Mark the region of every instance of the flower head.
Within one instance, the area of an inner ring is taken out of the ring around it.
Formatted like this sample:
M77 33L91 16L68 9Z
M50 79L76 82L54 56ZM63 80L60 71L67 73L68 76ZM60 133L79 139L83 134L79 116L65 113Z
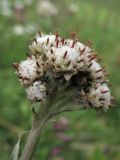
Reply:
M106 80L105 70L98 62L97 54L89 47L91 47L90 43L86 44L80 43L73 32L71 39L65 39L64 37L60 37L58 32L55 34L43 35L40 33L36 35L32 42L33 43L28 46L32 54L28 56L27 60L22 61L18 64L19 63L14 63L14 67L16 68L17 74L22 84L25 86L26 92L30 101L42 101L48 97L51 91L51 86L57 85L58 89L65 85L67 86L67 89L75 89L72 101L73 100L76 101L81 105L87 108L88 107L108 109L111 104L111 99L112 99L108 85L108 80Z

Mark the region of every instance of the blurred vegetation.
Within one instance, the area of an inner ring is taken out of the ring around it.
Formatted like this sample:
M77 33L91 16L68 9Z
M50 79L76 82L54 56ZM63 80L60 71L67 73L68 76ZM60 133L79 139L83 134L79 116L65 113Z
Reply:
M93 47L103 59L102 65L105 65L110 74L109 78L112 84L111 90L116 100L116 107L111 109L105 113L103 112L85 111L61 114L67 118L69 122L68 129L61 132L71 139L67 142L56 137L57 134L53 127L53 122L49 124L44 133L42 141L37 150L35 160L85 160L120 160L120 111L119 107L120 103L120 76L119 72L120 68L120 12L119 8L120 4L120 0L111 0L107 1L101 0L87 0L89 1L81 0L50 0L55 4L58 9L58 15L45 17L37 12L38 1L26 0L19 1L21 4L16 0L8 0L11 10L11 14L6 15L2 13L3 0L0 0L0 86L1 90L0 95L0 138L0 159L4 160L8 159L11 153L12 149L18 138L20 130L26 130L30 129L31 119L32 115L31 110L31 105L28 101L24 91L17 79L17 78L12 67L12 63L24 59L26 55L24 54L29 51L27 47L30 42L31 37L39 30L46 33L54 32L59 29L61 35L68 37L70 32L71 31L75 31L80 39L82 41L93 40ZM60 150L58 154L51 153L57 146ZM72 3L76 8L71 11L70 6ZM22 139L22 144L24 143L25 135ZM61 117L58 117L54 120L56 121ZM19 9L20 5L22 9Z

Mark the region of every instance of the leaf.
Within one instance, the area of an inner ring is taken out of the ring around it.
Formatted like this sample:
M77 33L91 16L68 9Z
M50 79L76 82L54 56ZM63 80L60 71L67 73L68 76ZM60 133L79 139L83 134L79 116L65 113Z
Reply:
M10 158L10 160L18 160L19 150L20 146L21 136L19 136L19 138L12 151Z

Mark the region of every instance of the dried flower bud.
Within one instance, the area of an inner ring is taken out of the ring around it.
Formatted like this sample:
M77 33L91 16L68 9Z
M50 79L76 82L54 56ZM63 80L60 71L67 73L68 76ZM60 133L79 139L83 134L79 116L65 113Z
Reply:
M61 87L61 84L67 84L71 88L75 88L74 96L74 100L77 100L81 105L85 107L98 108L108 109L111 104L111 96L103 69L97 61L97 57L89 45L85 45L74 38L75 39L64 39L60 37L58 31L55 36L51 34L47 35L37 34L37 35L29 46L30 50L31 50L32 56L27 58L27 60L23 61L18 64L14 66L20 80L25 87L28 97L32 101L41 101L47 97L51 91L51 87L57 84L58 88Z

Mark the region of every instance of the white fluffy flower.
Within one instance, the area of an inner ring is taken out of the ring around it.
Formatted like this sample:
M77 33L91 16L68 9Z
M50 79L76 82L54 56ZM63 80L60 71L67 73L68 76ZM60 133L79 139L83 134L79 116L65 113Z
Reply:
M13 33L17 35L21 35L25 34L24 27L21 25L15 25L13 28Z
M68 11L72 14L76 14L79 10L79 6L74 2L75 3L70 3L68 7Z
M24 61L21 61L17 70L18 75L21 81L24 85L28 85L32 83L35 79L37 76L36 69L37 71L37 66L36 61L34 56L31 56L31 57Z
M55 4L54 4L51 2L47 0L43 0L39 1L39 3L37 5L37 10L39 14L44 16L47 17L56 16L58 13L58 9Z
M86 94L88 101L88 102L91 106L95 106L99 108L100 107L104 107L104 110L107 110L111 103L111 98L110 91L107 85L108 84L102 84L98 83L96 84L90 88L88 93Z
M48 97L46 93L48 93L48 96L51 91L51 87L57 84L58 87L61 87L61 82L64 86L66 84L71 88L75 88L74 98L82 105L86 107L104 108L106 111L111 104L111 95L106 80L106 76L105 76L103 67L98 63L96 53L90 48L90 44L85 45L77 40L74 33L72 35L72 39L65 39L60 37L58 33L55 35L49 34L51 35L42 35L39 33L33 40L31 45L29 45L32 54L27 60L23 61L18 64L14 64L15 69L16 68L18 76L23 84L26 88L26 90L28 97L31 101L38 101Z

